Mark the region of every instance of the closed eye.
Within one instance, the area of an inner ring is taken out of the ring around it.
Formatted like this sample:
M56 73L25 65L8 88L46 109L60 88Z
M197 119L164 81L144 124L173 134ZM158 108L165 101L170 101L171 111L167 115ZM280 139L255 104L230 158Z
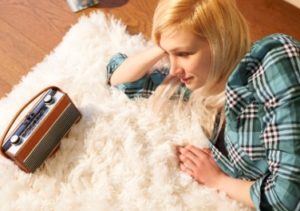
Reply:
M192 54L193 53L187 52L179 52L175 53L176 56L181 57L186 57Z

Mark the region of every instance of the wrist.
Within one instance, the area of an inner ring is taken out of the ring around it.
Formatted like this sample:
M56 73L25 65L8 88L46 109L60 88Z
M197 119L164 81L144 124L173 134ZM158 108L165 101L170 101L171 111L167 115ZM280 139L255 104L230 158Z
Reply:
M157 55L157 58L161 58L165 56L166 54L166 52L161 48L157 45L156 44L153 48L154 54Z
M220 176L217 180L217 184L216 188L217 190L225 193L231 198L246 204L247 205L253 208L255 207L250 195L250 189L253 184L256 181L248 181L240 179L234 178L224 174L225 175L220 175Z
M218 176L220 177L217 177L215 187L218 191L225 191L224 185L226 185L231 178L227 175L223 173Z

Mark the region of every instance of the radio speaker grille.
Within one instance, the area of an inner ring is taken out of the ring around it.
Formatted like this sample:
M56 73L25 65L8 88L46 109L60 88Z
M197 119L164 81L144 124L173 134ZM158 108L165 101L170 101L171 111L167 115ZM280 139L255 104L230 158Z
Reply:
M80 114L76 107L72 104L70 104L66 109L59 120L50 128L48 132L39 143L35 148L28 156L24 161L24 165L33 172L36 168L38 168L49 155L53 149L57 146L62 138L66 133L71 126L79 119L80 115Z

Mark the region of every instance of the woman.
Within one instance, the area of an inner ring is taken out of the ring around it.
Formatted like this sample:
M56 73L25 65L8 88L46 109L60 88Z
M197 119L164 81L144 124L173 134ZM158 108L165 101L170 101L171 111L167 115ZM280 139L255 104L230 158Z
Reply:
M121 89L130 97L149 96L155 91L156 96L163 92L164 87L156 89L160 84L165 84L171 81L169 77L176 78L183 85L180 90L187 89L192 92L189 98L189 105L198 112L204 132L211 141L209 149L200 149L190 145L178 147L178 156L180 169L190 175L198 182L225 192L231 197L259 210L300 210L300 67L300 43L285 35L277 34L266 37L258 41L251 46L246 23L233 0L161 0L156 9L153 21L153 36L156 46L130 58L122 54L115 56L107 67L109 84ZM166 55L170 61L170 69L153 70L152 66Z

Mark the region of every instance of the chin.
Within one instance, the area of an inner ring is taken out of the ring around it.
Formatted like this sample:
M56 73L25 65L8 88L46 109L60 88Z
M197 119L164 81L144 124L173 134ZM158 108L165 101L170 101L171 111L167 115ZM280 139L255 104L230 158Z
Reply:
M201 87L202 86L194 83L189 83L191 84L187 84L185 85L186 87L187 88L192 91L193 91Z
M193 91L193 90L197 89L197 85L196 87L195 84L191 83L189 84L185 84L186 88L187 88Z
M187 88L192 91L196 89L198 89L193 86L189 85L185 85L186 87Z

